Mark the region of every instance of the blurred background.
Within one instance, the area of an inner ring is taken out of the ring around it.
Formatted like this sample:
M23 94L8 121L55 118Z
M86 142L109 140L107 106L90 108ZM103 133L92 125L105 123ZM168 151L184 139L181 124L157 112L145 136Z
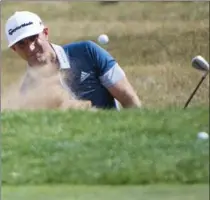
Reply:
M5 20L17 10L28 10L37 13L43 20L50 30L50 38L51 42L62 45L68 43L81 40L92 40L97 42L97 37L101 34L107 34L110 39L110 43L101 46L108 50L120 64L127 74L142 100L145 107L182 106L199 80L201 75L200 73L191 67L191 59L197 55L201 55L209 61L209 9L208 2L110 2L37 2L20 2L16 3L3 1L2 4L1 29L2 69L2 93L6 90L7 86L19 78L25 69L26 64L15 55L12 51L7 49L7 44L5 38L4 28ZM192 102L195 104L208 104L209 94L208 96L209 81L208 76L196 95Z

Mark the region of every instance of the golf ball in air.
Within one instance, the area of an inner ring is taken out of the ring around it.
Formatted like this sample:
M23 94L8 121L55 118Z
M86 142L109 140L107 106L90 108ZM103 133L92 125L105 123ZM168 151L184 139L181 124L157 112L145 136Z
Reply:
M98 37L98 41L100 44L104 44L103 45L108 43L109 41L109 39L107 35L106 34L102 34Z
M199 139L204 139L204 140L209 138L209 134L205 132L199 132L197 135Z

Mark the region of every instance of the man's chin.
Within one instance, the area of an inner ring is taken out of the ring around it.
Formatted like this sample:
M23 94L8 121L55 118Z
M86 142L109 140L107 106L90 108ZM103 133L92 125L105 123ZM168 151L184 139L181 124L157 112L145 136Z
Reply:
M36 59L38 60L29 62L29 65L32 67L41 67L47 65L47 63L48 63L46 59Z

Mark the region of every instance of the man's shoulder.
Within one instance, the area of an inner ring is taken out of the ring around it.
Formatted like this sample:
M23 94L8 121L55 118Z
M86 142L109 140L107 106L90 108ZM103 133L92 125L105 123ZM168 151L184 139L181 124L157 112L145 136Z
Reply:
M94 42L90 40L86 40L82 41L78 41L66 44L62 46L64 49L64 50L69 51L77 51L84 50L96 44L94 43L96 42Z

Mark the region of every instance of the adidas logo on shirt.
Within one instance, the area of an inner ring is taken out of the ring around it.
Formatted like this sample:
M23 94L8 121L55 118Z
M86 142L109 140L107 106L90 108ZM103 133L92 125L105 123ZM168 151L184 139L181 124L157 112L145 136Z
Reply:
M84 72L82 70L80 78L80 82L82 82L87 79L90 75L90 73Z

